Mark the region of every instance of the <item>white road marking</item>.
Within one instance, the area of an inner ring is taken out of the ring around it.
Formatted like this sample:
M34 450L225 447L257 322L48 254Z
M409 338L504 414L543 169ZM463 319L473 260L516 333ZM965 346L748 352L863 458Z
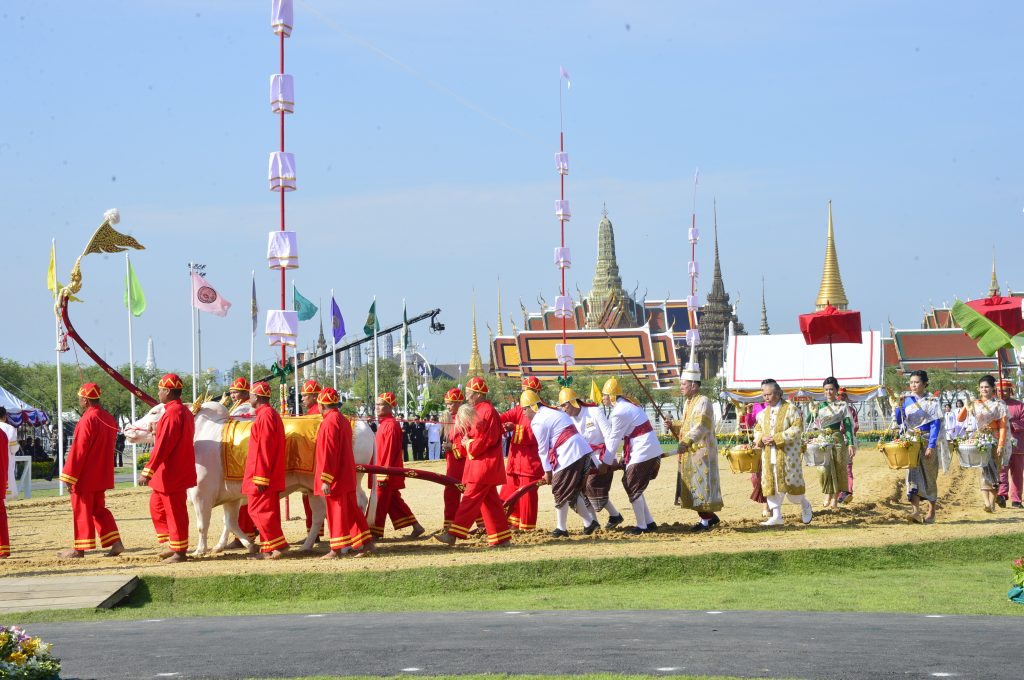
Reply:
M958 675L957 673L938 672L934 672L929 675L936 677L954 677Z
M321 618L325 616L326 615L320 614L313 614L311 615L306 615L306 618Z
M148 623L156 622L160 622L165 621L162 619L148 619L143 621L143 622Z
M173 677L180 676L181 674L177 672L172 672L170 673L158 673L157 672L156 677Z
M507 611L504 613L509 614L520 614L523 612L517 611Z
M724 612L720 611L708 611L705 613L710 614L721 614Z
M416 672L422 670L421 668L413 667L408 667L410 668L404 668L400 670L403 672Z
M925 618L944 618L944 616L942 615L926 615Z
M678 667L663 667L655 669L660 672L670 672L678 670Z

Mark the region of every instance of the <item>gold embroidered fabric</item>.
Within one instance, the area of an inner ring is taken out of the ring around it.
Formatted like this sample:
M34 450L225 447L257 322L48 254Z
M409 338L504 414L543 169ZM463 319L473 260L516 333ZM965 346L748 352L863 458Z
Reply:
M316 436L323 417L319 415L283 417L286 441L286 452L285 471L312 474L315 462L315 448ZM229 419L225 424L221 440L221 450L225 479L229 481L237 481L243 478L251 428L254 421Z

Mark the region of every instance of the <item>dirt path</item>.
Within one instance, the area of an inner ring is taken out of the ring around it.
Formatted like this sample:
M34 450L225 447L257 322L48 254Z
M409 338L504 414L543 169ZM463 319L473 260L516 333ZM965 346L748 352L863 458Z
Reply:
M376 559L331 561L293 557L275 563L245 560L239 552L195 559L181 565L156 564L156 546L148 513L148 489L111 492L107 498L128 549L120 558L104 559L97 550L82 560L59 560L54 553L71 545L71 513L67 497L12 502L8 505L13 556L0 564L0 575L131 572L145 574L188 576L246 573L369 570L529 560L746 551L766 547L781 549L879 545L1020 532L1024 529L1024 511L1005 509L992 516L982 511L978 489L978 471L956 468L940 477L940 505L937 524L925 526L909 523L903 516L909 506L903 497L903 474L888 470L879 452L864 448L855 459L856 493L852 501L838 511L818 511L821 500L816 470L804 468L810 497L816 503L814 522L805 528L798 521L799 508L788 505L783 509L788 526L772 529L759 527L762 507L750 501L749 475L734 475L722 459L722 481L725 506L722 525L713 532L695 535L688 531L697 516L673 506L675 459L664 459L661 473L646 495L659 529L658 533L631 538L618 531L601 530L588 537L582 535L580 518L570 513L570 539L552 539L547 533L555 524L549 489L541 489L540 531L515 534L511 551L491 551L482 540L468 541L451 550L432 540L402 540L389 530ZM412 479L403 495L429 532L439 528L442 520L441 486ZM296 493L290 502L293 519L285 523L286 537L299 543L304 535L301 499ZM617 479L611 496L630 524L633 514ZM211 544L217 541L222 525L219 511L215 511L210 533ZM423 468L443 473L443 463L417 463Z

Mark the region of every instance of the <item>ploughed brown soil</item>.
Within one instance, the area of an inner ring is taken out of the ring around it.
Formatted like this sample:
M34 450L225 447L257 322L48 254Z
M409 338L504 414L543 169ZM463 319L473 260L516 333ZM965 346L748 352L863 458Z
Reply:
M983 512L979 492L979 470L954 468L947 474L940 474L940 500L937 522L929 526L908 522L902 472L889 470L880 452L866 447L855 458L856 493L851 501L839 510L822 510L817 470L804 468L810 497L816 506L812 525L801 525L798 505L785 505L786 527L760 528L762 506L751 502L749 474L732 474L725 458L720 459L725 507L719 514L723 522L713 532L694 534L689 531L697 516L673 505L676 458L664 458L661 473L648 490L647 499L660 530L636 538L615 530L602 530L584 537L580 518L570 512L570 538L556 539L548 536L555 523L549 487L540 489L539 530L515 534L511 550L489 550L484 539L471 539L449 549L428 536L442 524L442 487L429 482L410 479L403 495L429 533L418 540L407 540L408 528L397 534L390 527L375 557L327 562L315 558L326 551L326 544L319 544L313 557L293 554L277 562L246 560L241 550L191 559L185 564L161 565L156 558L157 546L148 512L148 489L109 492L108 503L116 518L127 550L120 558L103 558L99 549L78 560L58 559L56 552L72 544L72 517L68 497L9 502L8 508L13 556L0 562L0 575L92 574L116 572L181 576L276 572L372 570L547 559L733 552L764 548L791 549L880 545L1019 532L1024 528L1024 511L1006 508L993 515ZM301 544L305 534L300 495L292 494L285 534L295 544ZM617 476L611 497L626 519L622 527L631 526L633 515ZM220 509L214 511L209 544L216 544L222 525ZM443 473L444 462L410 464ZM192 547L196 543L193 519ZM599 515L603 525L608 513Z

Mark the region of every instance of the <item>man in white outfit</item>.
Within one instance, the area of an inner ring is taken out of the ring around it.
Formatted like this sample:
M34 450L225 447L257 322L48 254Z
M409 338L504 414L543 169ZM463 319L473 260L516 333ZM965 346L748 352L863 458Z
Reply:
M572 387L564 387L559 394L559 408L571 418L577 429L591 447L600 457L598 471L587 476L584 493L595 515L603 509L609 512L609 520L605 525L605 529L610 529L624 522L623 517L609 497L610 489L613 481L614 471L610 466L615 463L615 455L607 450L605 438L610 429L610 424L601 406L581 402Z
M569 507L573 508L585 522L584 534L590 535L600 526L586 501L583 491L589 469L599 464L600 458L585 439L579 433L571 418L563 412L544 405L534 390L524 390L520 399L520 404L538 444L538 452L547 482L551 485L557 513L557 525L551 536L558 538L568 537L567 520Z
M754 428L754 445L761 449L762 472L761 477L762 492L767 500L771 515L761 526L782 526L784 522L781 512L782 501L788 497L791 503L802 505L801 521L808 525L812 520L812 506L805 496L805 484L802 471L802 441L803 419L798 408L793 404L783 399L782 389L774 379L767 379L762 382L762 393L766 408L758 414Z
M624 471L622 483L635 513L636 525L625 530L627 534L633 535L654 532L657 528L644 497L644 493L650 482L656 478L659 470L662 450L649 418L643 409L622 396L621 389L616 378L610 378L602 388L602 403L611 410L609 418L609 431L605 441L608 454L615 455L622 446Z
M427 435L428 451L428 460L440 460L441 438L441 426L437 419L437 415L432 414L429 421L425 425Z

